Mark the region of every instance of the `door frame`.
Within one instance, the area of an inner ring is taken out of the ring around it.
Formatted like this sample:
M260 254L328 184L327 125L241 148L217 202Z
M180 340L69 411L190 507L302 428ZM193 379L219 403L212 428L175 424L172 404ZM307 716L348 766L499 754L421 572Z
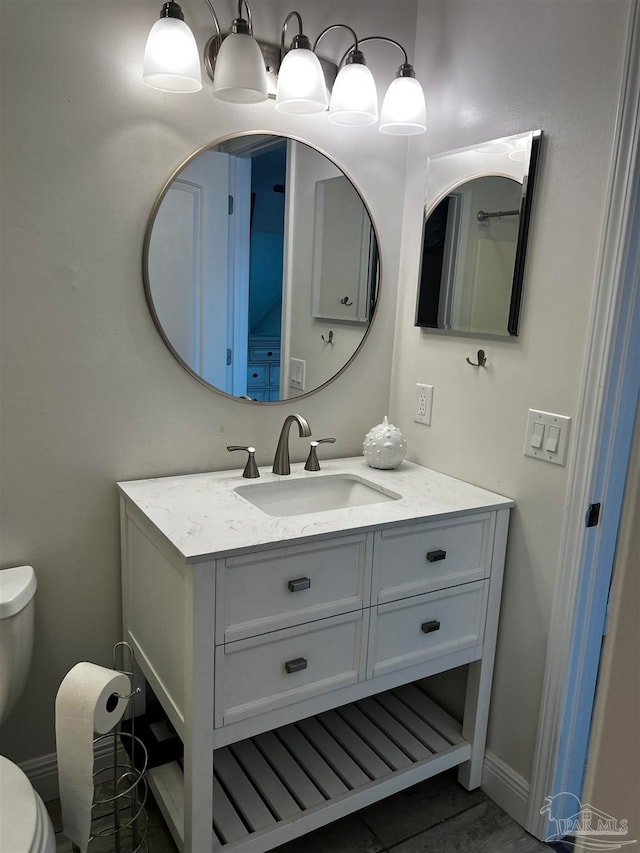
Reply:
M528 808L526 828L541 840L553 834L549 816L540 813L546 797L566 791L581 796L603 633L606 628L607 609L618 528L640 384L640 238L640 23L639 0L633 0L630 9L626 54L617 119L596 287L591 315L577 432L576 456L570 474L560 556L554 592L538 730ZM602 503L600 521L597 527L585 527L586 509L594 502Z
M228 274L227 319L227 344L231 351L231 362L228 366L228 393L238 397L247 394L247 385L249 289L251 181L252 160L230 154L229 159L229 190L231 201L228 256L232 260Z

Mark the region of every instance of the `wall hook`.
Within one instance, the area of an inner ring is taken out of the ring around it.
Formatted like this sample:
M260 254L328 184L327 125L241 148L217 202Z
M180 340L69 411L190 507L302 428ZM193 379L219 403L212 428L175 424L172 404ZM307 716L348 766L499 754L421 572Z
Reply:
M477 363L473 362L467 356L466 360L469 364L475 367L485 367L487 359L486 358L485 353L483 349L479 349L477 352Z
M323 333L321 336L322 340L326 342L326 343L333 344L334 333L333 330L329 330L328 332L328 336L326 339Z
M340 304L347 306L351 306L353 303L352 299L351 301L347 295L340 300Z

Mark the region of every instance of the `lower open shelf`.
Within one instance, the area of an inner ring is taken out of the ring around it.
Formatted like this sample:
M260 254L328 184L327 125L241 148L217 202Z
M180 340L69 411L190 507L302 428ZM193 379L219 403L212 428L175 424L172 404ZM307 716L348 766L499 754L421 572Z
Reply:
M462 736L460 724L435 703L415 684L409 684L244 740L214 751L213 850L263 852L468 760L472 749ZM182 771L176 762L149 770L148 780L178 846L182 847L183 806L182 797Z

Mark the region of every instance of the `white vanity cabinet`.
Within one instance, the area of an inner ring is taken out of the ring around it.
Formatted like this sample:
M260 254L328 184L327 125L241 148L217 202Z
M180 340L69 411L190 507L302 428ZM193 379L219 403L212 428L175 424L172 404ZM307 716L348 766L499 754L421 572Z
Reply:
M124 629L142 671L184 744L184 761L151 769L147 776L178 846L189 853L207 853L211 850L266 851L446 769L459 765L459 779L471 789L481 782L510 500L407 462L394 472L373 471L360 459L327 461L320 473L305 472L295 465L291 477L321 477L324 472L351 471L402 495L399 501L275 519L243 500L234 489L245 481L234 471L119 484L121 500ZM464 719L457 722L428 696L428 676L462 665L469 665Z

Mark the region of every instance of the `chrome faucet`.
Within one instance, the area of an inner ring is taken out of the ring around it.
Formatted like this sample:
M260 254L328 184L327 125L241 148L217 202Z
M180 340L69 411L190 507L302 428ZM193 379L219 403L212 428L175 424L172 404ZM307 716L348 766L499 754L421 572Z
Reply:
M311 428L306 418L299 414L290 414L285 419L280 434L273 462L272 472L281 475L290 475L289 439L289 434L290 428L293 422L297 422L299 429L299 437L307 437L311 436Z

